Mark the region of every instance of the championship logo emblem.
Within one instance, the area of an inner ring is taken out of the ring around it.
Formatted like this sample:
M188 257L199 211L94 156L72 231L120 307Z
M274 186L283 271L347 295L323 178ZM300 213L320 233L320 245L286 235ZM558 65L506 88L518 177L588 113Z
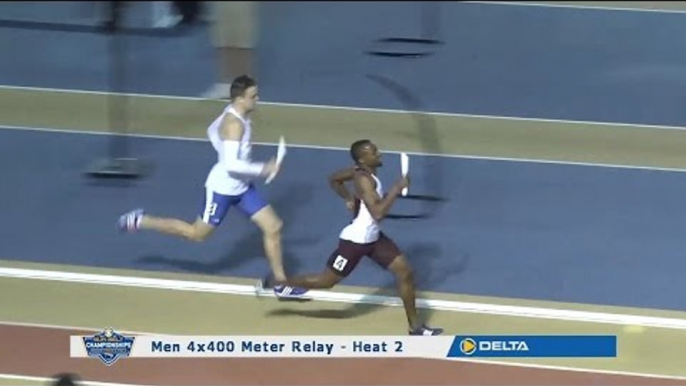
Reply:
M95 357L101 360L104 364L109 366L115 363L120 357L128 357L131 352L135 338L133 337L127 337L121 334L117 333L111 328L107 328L101 333L91 336L87 336L82 338L86 350L89 357Z

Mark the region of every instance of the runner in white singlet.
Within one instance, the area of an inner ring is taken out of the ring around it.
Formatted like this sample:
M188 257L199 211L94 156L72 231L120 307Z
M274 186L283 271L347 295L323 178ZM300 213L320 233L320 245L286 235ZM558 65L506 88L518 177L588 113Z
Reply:
M355 203L357 214L353 221L340 232L339 239L346 240L359 244L366 244L374 242L379 239L380 229L378 221L374 218L365 204L359 200ZM376 186L375 190L379 197L383 197L384 194L381 182L374 174L369 174L373 179ZM361 168L357 170L363 171Z
M395 200L409 183L408 177L401 177L385 196L380 179L376 175L377 168L382 166L381 155L375 145L370 140L360 140L351 145L351 155L355 163L354 167L341 170L331 175L329 179L332 189L345 200L348 207L354 214L354 220L340 232L338 245L328 259L326 269L319 274L292 277L284 281L272 281L265 279L257 285L269 288L273 283L311 289L330 289L351 273L363 257L367 256L395 276L398 290L406 312L410 335L438 335L444 331L439 328L431 328L420 322L415 306L415 288L411 267L406 258L394 242L381 231L380 222L384 219ZM347 181L354 181L355 193L351 194L345 186Z
M207 177L205 186L210 190L220 194L232 196L240 195L247 191L252 181L252 176L248 173L241 173L237 171L231 171L227 166L227 156L224 142L221 136L221 131L224 121L229 114L239 121L243 127L243 132L242 136L238 142L238 149L236 157L238 161L249 165L252 161L251 156L252 147L251 142L252 127L250 118L245 118L237 112L233 105L228 105L221 115L209 126L207 131L208 137L218 156L217 162L210 171ZM261 173L261 165L257 164L256 172Z
M193 241L201 242L208 238L221 223L232 206L236 208L258 226L263 232L265 250L274 278L283 281L286 277L282 262L281 233L282 222L272 207L260 196L253 183L254 178L264 178L279 171L279 167L274 158L267 163L256 163L251 160L251 144L252 126L250 116L257 106L258 90L255 80L247 76L242 76L235 79L231 86L231 102L217 118L208 126L207 134L211 144L217 153L217 161L208 174L205 184L206 192L198 218L193 224L177 219L151 216L141 209L131 211L119 217L118 226L121 231L130 232L147 229L184 238ZM301 297L308 290L277 285L274 289L277 296L286 297Z

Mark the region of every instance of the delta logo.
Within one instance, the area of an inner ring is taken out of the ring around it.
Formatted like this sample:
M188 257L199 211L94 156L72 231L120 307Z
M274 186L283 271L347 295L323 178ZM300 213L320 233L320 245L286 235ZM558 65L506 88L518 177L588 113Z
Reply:
M480 340L477 342L471 338L465 338L460 343L460 349L463 354L468 355L472 355L476 352L505 352L520 351L529 352L529 347L525 341L515 340L508 340L504 341L496 340Z
M476 343L473 339L469 338L467 338L461 341L460 345L460 349L464 355L469 355L473 354L476 350Z

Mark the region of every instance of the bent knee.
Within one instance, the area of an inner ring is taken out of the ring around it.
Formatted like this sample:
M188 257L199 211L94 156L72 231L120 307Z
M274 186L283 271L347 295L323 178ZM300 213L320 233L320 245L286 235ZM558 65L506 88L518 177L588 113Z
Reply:
M409 267L405 268L403 268L403 269L396 273L397 278L402 281L407 282L413 281L414 277L412 269Z
M398 279L404 281L413 281L413 271L411 266L403 256L398 256L389 267Z
M280 218L276 217L272 219L264 224L263 224L262 228L263 232L267 235L276 235L280 233L283 227L283 222Z
M273 233L280 233L283 227L283 222L280 218L276 218L268 227L268 232Z
M280 233L283 227L283 222L279 216L276 213L271 206L267 206L259 211L253 215L252 220L262 231L266 235L276 235Z
M186 237L189 241L198 242L203 242L207 239L208 235L209 234L203 233L201 233L193 231L186 235Z
M209 237L212 232L212 228L201 226L195 225L189 229L185 236L189 241L198 242L203 242Z

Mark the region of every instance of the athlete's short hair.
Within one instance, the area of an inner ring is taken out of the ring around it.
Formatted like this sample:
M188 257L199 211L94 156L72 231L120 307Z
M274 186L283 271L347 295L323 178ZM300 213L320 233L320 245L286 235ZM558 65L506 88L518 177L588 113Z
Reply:
M248 88L255 86L257 84L256 80L247 75L243 75L234 79L231 85L230 92L230 97L232 100L238 97L243 96Z
M368 145L371 144L371 141L367 139L364 139L356 141L351 145L350 151L350 154L353 160L357 163L359 159L362 155L363 148Z

